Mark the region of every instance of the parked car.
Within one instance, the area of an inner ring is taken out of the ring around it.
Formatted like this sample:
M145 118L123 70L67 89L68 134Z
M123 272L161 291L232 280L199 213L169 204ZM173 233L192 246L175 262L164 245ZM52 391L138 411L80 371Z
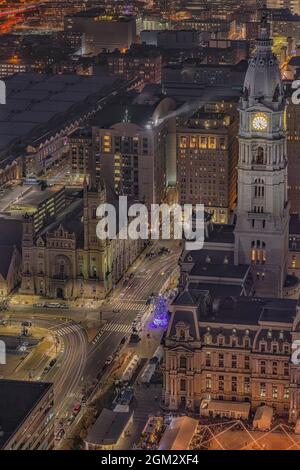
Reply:
M106 367L107 366L110 365L113 361L113 356L110 355L110 357L109 355L105 362Z
M75 416L80 412L81 408L81 403L77 403L74 407L73 409L73 413Z
M64 429L62 428L61 428L56 435L55 438L56 441L61 441L65 433Z
M55 358L51 360L49 364L50 368L54 366L56 364L57 360L56 358Z
M74 422L75 416L74 414L71 414L69 418L67 419L66 424L68 426L69 426Z
M60 308L63 309L69 309L69 305L65 304L60 304Z

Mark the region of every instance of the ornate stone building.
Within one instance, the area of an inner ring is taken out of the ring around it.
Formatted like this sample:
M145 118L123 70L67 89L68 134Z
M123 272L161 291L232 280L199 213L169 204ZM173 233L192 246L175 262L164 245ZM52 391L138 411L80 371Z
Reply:
M253 298L247 297L228 297L212 299L209 290L186 289L178 295L171 307L171 319L165 340L164 383L163 399L166 406L173 411L182 408L198 411L202 400L216 400L236 402L250 402L253 410L264 403L273 407L279 415L286 415L294 422L300 415L300 365L295 365L291 360L293 341L300 339L300 302L293 300Z
M242 403L249 402L254 410L262 404L269 404L278 414L288 416L291 421L296 421L300 416L300 367L295 360L295 341L300 339L300 301L283 299L288 268L289 241L295 245L292 249L296 250L296 235L289 237L289 206L287 194L287 171L285 121L285 103L277 60L271 51L272 43L267 32L267 26L263 20L255 54L250 60L240 107L239 157L238 170L238 202L235 226L214 224L209 219L205 225L205 241L203 250L182 253L181 261L180 292L171 307L171 318L165 339L163 401L170 410L187 409L198 411L204 399L209 401L212 407L214 400L228 402L234 411L235 402Z
M244 84L244 91L240 107L239 155L238 172L238 193L237 220L235 232L235 264L251 264L251 268L255 282L255 288L257 295L272 297L282 297L284 284L286 279L288 264L289 226L289 207L287 189L287 159L285 113L286 106L277 58L272 51L272 42L268 34L268 26L264 21L261 25L260 37L257 41L256 50L250 61Z
M35 233L33 219L28 216L24 216L22 248L22 278L21 293L39 295L54 298L90 298L103 299L122 276L144 248L144 240L99 240L96 234L97 221L96 212L98 205L106 202L106 191L103 185L94 185L92 181L89 185L85 184L83 198L79 198L74 201L62 212L57 215L55 221L42 228L39 232Z

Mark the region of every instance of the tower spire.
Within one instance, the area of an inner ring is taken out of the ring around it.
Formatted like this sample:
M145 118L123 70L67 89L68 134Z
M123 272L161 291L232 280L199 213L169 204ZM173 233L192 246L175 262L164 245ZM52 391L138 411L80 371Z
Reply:
M259 39L263 40L268 39L269 39L269 21L268 23L269 16L268 9L265 1L263 1L262 4L261 8L260 21L260 26Z

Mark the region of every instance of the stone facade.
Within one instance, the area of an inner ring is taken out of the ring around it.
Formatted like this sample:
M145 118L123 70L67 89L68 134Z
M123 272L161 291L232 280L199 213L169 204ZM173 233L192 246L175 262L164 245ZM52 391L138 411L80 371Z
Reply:
M262 27L257 44L256 52L250 60L244 84L244 93L241 100L240 113L238 180L238 193L237 220L235 234L235 260L237 264L245 264L250 263L255 283L255 288L257 295L272 297L282 297L287 271L289 235L289 207L288 196L286 132L284 115L286 106L278 64L275 56L272 52L272 42L267 33L267 28Z
M96 233L97 222L96 211L99 204L106 202L106 192L103 188L97 189L85 187L83 200L75 200L62 214L58 214L55 222L43 228L39 233L34 232L32 217L24 217L22 249L22 278L21 293L42 295L46 297L70 299L75 298L86 298L103 299L127 270L143 249L144 245L144 240L98 240Z
M171 307L171 319L165 341L164 374L164 384L163 399L166 406L173 411L182 408L198 411L202 399L222 400L242 402L250 402L253 410L262 404L267 404L273 407L277 414L289 416L290 420L295 421L300 415L300 366L294 365L291 359L293 341L300 338L300 302L285 300L273 300L243 297L237 298L224 298L213 302L208 291L186 291L179 294Z

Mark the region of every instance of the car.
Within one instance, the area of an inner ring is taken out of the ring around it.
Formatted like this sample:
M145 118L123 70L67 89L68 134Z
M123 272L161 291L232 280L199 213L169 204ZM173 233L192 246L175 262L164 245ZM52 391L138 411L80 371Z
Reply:
M65 433L64 429L63 428L59 430L55 437L56 442L57 441L61 441Z
M66 424L68 426L69 426L74 422L75 416L76 415L71 414L69 418L67 419Z
M140 336L136 333L133 333L130 338L130 343L138 343L140 340L141 342L141 340Z
M55 358L51 360L49 364L49 366L50 368L54 366L56 364L57 360L56 358Z
M45 304L45 307L48 308L60 308L61 304L60 303L56 303L53 302Z
M77 403L74 407L73 409L73 413L75 416L80 412L81 408L81 403Z
M50 370L50 367L48 366L46 366L43 371L42 373L42 377L47 374Z
M110 355L110 357L109 355L105 362L106 367L107 366L110 365L113 361L113 356Z
M60 308L63 309L69 309L69 305L65 304L60 304Z

